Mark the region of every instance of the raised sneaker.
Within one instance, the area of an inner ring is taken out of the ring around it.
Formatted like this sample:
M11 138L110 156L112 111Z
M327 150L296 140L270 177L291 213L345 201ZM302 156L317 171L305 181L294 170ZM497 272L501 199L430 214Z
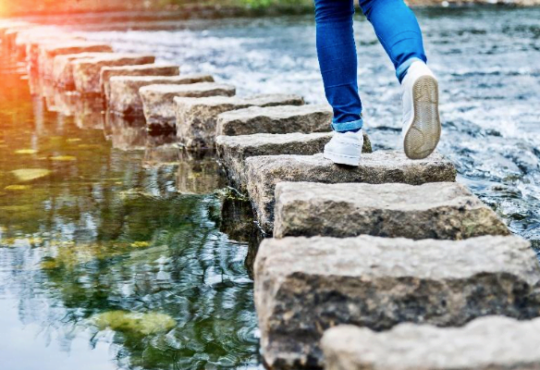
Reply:
M402 82L403 94L403 117L402 138L404 151L408 158L413 159L422 159L428 157L436 148L440 139L441 133L441 126L438 107L439 98L438 93L438 83L436 78L433 73L425 63L420 61L415 61L409 68L405 77Z
M352 166L359 166L363 145L364 138L362 130L355 132L335 132L331 140L324 146L324 157L337 164Z

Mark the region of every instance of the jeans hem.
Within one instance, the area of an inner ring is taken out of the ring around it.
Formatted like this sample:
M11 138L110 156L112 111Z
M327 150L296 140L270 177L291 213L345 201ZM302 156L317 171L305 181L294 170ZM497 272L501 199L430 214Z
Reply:
M333 122L332 125L333 130L337 132L344 132L358 130L362 128L363 126L363 120L361 117L361 119L353 121L342 123L337 123Z
M401 64L396 70L396 76L398 79L400 83L401 83L405 76L407 72L409 67L416 61L425 62L423 59L416 57L411 57Z

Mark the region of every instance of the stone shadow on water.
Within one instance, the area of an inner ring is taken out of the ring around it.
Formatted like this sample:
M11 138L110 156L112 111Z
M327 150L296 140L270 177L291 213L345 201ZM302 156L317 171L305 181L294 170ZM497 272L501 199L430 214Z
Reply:
M253 302L253 286L246 263L253 222L244 208L241 212L235 202L246 201L227 188L219 166L212 153L194 156L183 151L172 136L149 136L142 121L123 119L105 114L99 101L86 101L69 95L64 107L60 107L58 92L51 92L51 99L35 98L33 104L25 82L7 72L12 89L2 92L0 107L5 125L0 137L0 251L0 272L9 275L10 294L0 289L0 296L18 300L25 309L19 312L23 322L36 321L47 330L62 333L61 340L68 342L79 333L90 333L92 346L104 341L113 345L117 365L121 368L168 369L259 368L257 322ZM36 298L48 300L51 312L42 312Z

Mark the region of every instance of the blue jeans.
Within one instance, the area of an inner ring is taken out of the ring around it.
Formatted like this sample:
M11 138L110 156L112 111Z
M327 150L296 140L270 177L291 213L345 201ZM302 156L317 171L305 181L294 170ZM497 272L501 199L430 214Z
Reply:
M362 105L358 91L357 70L357 57L353 31L354 0L314 0L316 13L317 51L327 99L334 111L333 129L339 132L356 131L362 128L363 123L361 115ZM412 62L418 60L427 61L424 49L421 31L415 15L402 0L359 0L362 11L372 25L378 38L394 65L400 83Z

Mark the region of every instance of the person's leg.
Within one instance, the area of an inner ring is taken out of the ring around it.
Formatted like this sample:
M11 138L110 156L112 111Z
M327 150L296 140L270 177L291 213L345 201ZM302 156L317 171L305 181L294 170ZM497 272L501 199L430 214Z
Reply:
M424 49L421 31L417 20L411 9L405 4L403 0L359 0L361 9L373 27L378 38L393 63L396 70L396 74L400 82L402 81L407 72L408 68L415 61L419 61L426 62L427 60Z
M317 38L316 39L318 58L323 79L327 99L334 110L333 129L338 132L357 131L362 128L363 123L361 117L362 106L358 91L357 72L357 57L353 29L354 0L315 0Z
M359 0L361 8L367 18L371 22L380 41L393 63L396 70L396 74L402 86L403 92L403 114L402 131L403 147L406 155L412 159L422 159L430 155L437 147L441 134L441 126L438 108L438 83L435 76L426 64L427 60L423 45L422 34L415 15L402 0Z

